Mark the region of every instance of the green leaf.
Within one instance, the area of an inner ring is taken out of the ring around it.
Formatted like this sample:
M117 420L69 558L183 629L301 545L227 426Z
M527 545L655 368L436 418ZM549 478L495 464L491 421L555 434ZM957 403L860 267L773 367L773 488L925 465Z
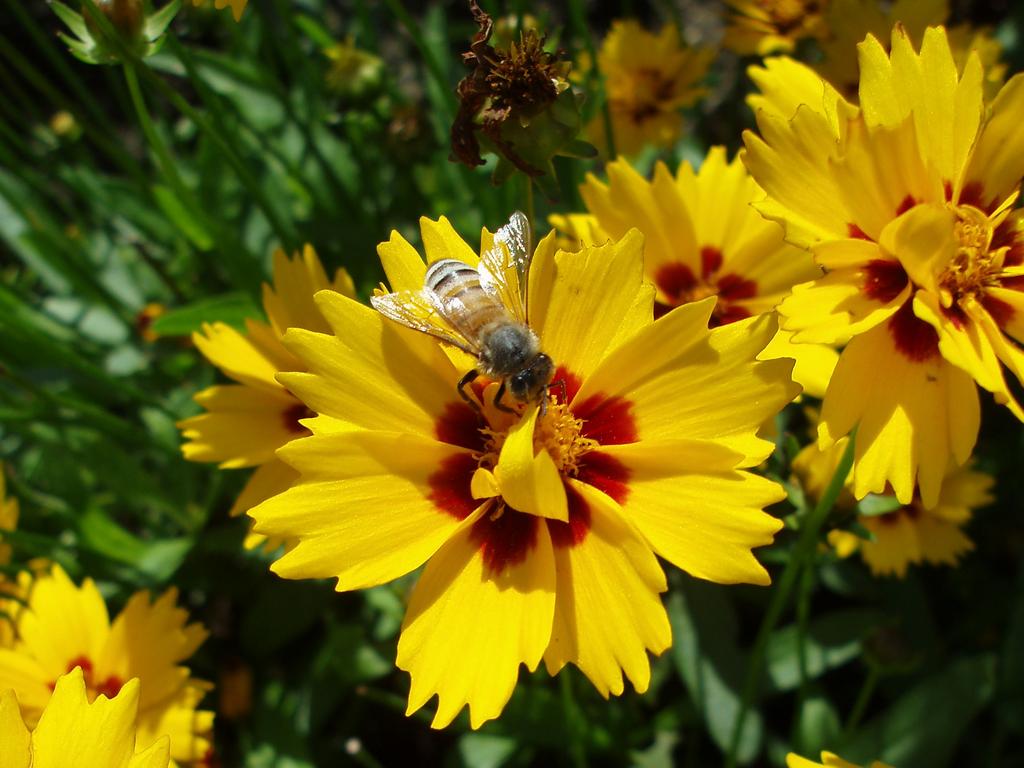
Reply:
M158 334L168 336L188 335L201 329L203 323L221 322L240 330L244 329L245 320L249 318L259 318L262 314L248 294L233 293L199 300L189 305L171 310L155 320L151 328Z
M840 666L857 657L860 653L862 636L875 624L877 616L871 612L850 610L831 613L812 620L808 625L804 645L807 678L811 681L829 670ZM800 685L799 627L795 624L776 630L769 640L766 649L766 671L773 691L786 691L795 689Z
M894 766L940 768L948 764L954 753L954 748L968 724L991 699L995 684L996 661L994 655L986 654L956 661L917 684L884 711L859 729L852 740L842 750L843 757L853 762L865 764L877 759Z
M170 188L164 185L154 184L152 189L155 200L162 211L199 250L208 251L213 245L213 238L201 222L198 217L193 214Z
M707 724L709 735L724 753L728 751L734 725L740 709L742 680L745 667L745 657L737 643L738 626L731 602L724 587L690 579L669 598L667 607L675 641L672 652L677 669L699 713ZM763 721L759 712L751 708L746 717L736 753L738 762L742 764L750 763L759 754L764 733Z
M173 575L194 544L190 538L180 538L151 541L141 540L121 526L100 509L92 508L84 513L79 521L79 534L83 545L97 553L112 560L132 567L152 577L155 582L165 582Z
M679 733L667 731L660 731L656 733L654 743L646 749L630 752L630 763L633 768L673 768L675 764L673 757L673 752L680 739Z
M858 510L861 515L868 516L876 516L888 514L897 510L903 506L895 496L887 495L869 494L858 503Z
M467 733L459 740L458 751L464 765L468 768L500 768L516 751L518 747L517 740L511 737L476 733Z
M836 743L841 734L841 724L836 708L823 693L814 693L803 700L798 715L796 741L800 754L815 755Z

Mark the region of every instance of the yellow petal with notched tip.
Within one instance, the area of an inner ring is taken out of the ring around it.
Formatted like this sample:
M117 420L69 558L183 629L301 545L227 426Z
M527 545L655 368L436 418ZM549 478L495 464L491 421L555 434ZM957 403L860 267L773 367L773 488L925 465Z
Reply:
M530 298L531 324L540 337L542 348L556 363L584 380L597 366L608 352L613 338L620 334L627 319L641 323L640 318L630 312L643 282L643 238L635 229L618 241L601 246L587 247L576 253L558 252L554 257L554 269L558 277L553 282L547 303ZM650 323L650 314L642 322Z
M896 348L888 326L878 326L852 340L842 353L824 401L819 429L819 444L823 449L859 424L855 447L854 492L857 498L884 491L889 484L902 504L911 502L916 482L926 507L935 505L943 477L951 464L962 464L969 456L975 442L980 416L977 390L971 377L937 356L920 363L911 360Z
M509 506L521 512L562 521L568 521L568 508L561 474L547 450L534 451L534 430L539 410L539 405L533 405L523 414L518 423L509 430L501 451L494 473L501 495Z
M498 716L513 692L521 663L532 671L537 666L550 639L555 602L555 567L547 525L539 518L521 516L534 528L535 538L524 559L505 566L499 574L488 567L480 542L473 537L476 526L487 522L470 520L432 557L415 588L404 620L398 648L397 666L411 674L408 714L420 709L436 693L439 705L432 726L439 729L449 724L467 703L473 729Z
M192 340L205 357L228 376L241 384L278 392L280 388L274 377L279 370L272 360L268 359L250 340L233 328L220 322L202 324L202 332L193 333Z
M307 364L308 373L280 373L280 381L312 410L357 427L404 431L434 437L437 421L449 404L460 402L455 387L462 374L452 366L437 340L387 320L374 310L333 291L317 294L317 302L336 335L329 336L292 328L285 336L285 344Z
M338 590L357 589L390 581L421 566L458 527L460 510L449 506L452 500L461 501L459 481L468 487L470 472L453 472L450 478L443 475L444 467L464 456L471 467L476 464L467 451L410 434L355 431L316 436L296 441L280 452L283 459L303 474L302 482L248 511L256 522L254 533L298 540L293 548L272 566L273 571L286 578L337 578Z
M724 455L715 462L714 451L700 451L700 444L695 441L688 450L673 446L659 451L631 445L609 446L601 450L623 462L628 469L628 495L622 504L623 515L637 527L658 554L692 575L721 583L769 584L768 573L752 554L751 549L770 544L783 523L762 509L785 498L784 489L777 483L749 473L731 470L737 462Z
M437 221L424 217L420 218L420 227L427 265L443 259L455 259L476 268L479 262L479 255L458 234L445 216L441 216Z
M756 361L756 356L765 348L777 329L775 318L767 315L740 321L709 331L706 324L715 300L711 298L676 308L632 337L629 343L612 352L582 387L576 398L577 403L597 394L607 397L619 396L628 401L640 441L670 438L713 439L743 454L750 463L757 464L771 452L773 445L755 436L758 427L800 392L790 377L792 360ZM680 398L680 387L685 387L686 398Z
M573 663L583 671L603 696L621 694L624 688L623 671L638 692L646 692L650 678L650 667L647 652L659 654L671 645L671 629L659 596L667 587L661 567L645 542L620 514L615 503L601 492L581 482L569 481L589 511L589 527L583 540L571 546L557 546L554 551L558 583L554 624L550 644L543 656L549 673L554 674L567 663Z
M182 421L177 424L187 442L183 443L182 452L185 458L192 461L219 462L222 468L238 468L258 465L273 460L276 449L306 432L296 420L296 411L301 415L305 410L301 403L281 387L274 390L237 385L218 385L206 389L194 396L196 401L207 411Z
M166 737L140 754L136 755L136 717L139 693L139 680L127 682L113 700L100 695L92 704L88 703L82 672L78 670L58 679L53 695L32 735L33 768L166 768L169 760L168 743Z
M376 248L391 291L411 290L416 291L423 289L426 270L426 265L416 249L397 231L392 231L388 241L380 243Z

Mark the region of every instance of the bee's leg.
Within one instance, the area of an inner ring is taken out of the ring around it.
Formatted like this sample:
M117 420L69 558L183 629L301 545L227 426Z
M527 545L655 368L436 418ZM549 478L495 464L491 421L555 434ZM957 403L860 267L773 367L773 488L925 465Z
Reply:
M460 380L457 385L457 391L462 398L473 410L479 414L481 413L481 407L479 403L465 391L465 387L470 384L480 375L478 370L472 369L465 374Z
M566 383L564 379L560 379L547 385L546 393L553 389L558 389L560 393L560 403L567 404L567 394Z
M517 413L516 410L505 405L501 402L506 390L506 382L503 380L500 384L494 399L494 406L499 410L510 413Z

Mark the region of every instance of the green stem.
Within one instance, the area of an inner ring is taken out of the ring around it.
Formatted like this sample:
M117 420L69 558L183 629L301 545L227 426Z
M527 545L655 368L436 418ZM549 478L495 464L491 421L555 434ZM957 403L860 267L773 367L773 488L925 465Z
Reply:
M870 701L880 676L880 670L878 666L871 664L868 673L860 689L843 730L841 742L846 742L852 734L861 720Z
M566 721L566 730L570 740L569 749L574 768L586 768L587 764L585 751L579 737L578 725L579 721L578 709L572 687L572 681L567 669L563 669L559 676L564 716Z
M807 696L809 681L807 659L807 638L810 613L810 599L815 580L813 569L803 569L800 581L800 588L797 600L797 649L799 680L799 685L794 710L793 729L791 737L791 741L797 751L802 751L803 746L799 738L802 731L800 727L800 719Z
M818 543L818 533L843 488L853 463L855 435L851 435L848 445L824 494L802 525L799 538L783 573L773 591L769 605L758 631L748 664L741 696L741 705L733 726L726 763L728 768L734 768L737 764L736 754L745 720L760 680L767 643L781 616L803 567L811 561Z
M201 210L193 194L184 183L177 171L176 163L154 124L140 89L136 71L126 63L123 70L131 101L141 128L149 146L155 155L161 172L179 198L195 215Z

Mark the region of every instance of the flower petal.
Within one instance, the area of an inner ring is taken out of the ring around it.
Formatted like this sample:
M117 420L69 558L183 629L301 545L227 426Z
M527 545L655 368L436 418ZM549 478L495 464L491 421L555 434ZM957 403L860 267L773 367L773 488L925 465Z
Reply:
M280 374L280 381L311 409L356 427L401 431L434 437L438 419L453 400L457 400L456 385L461 375L451 364L436 339L388 321L374 310L333 291L324 291L317 295L318 305L335 332L334 337L292 328L285 336L285 344L307 364L309 372Z
M640 319L631 311L643 283L643 237L634 229L618 241L601 246L586 247L576 253L558 252L554 257L556 274L548 297L530 296L531 325L541 339L542 349L559 365L585 380L609 351L611 341L623 333L623 325L627 318ZM537 283L535 276L531 276L531 290ZM643 322L649 322L653 312ZM545 273L551 275L549 266ZM542 256L538 252L535 261Z
M139 691L139 680L128 681L113 700L100 695L91 705L87 700L83 676L80 670L59 678L51 699L32 735L33 757L32 768L84 768L88 766L104 766L108 768L128 768L133 764ZM164 762L149 760L150 765L167 765L167 744L157 749Z
M514 509L525 513L567 522L568 518L568 509L562 477L549 453L544 448L534 453L534 429L540 406L532 405L508 432L500 453L498 463L494 470L494 475L506 503Z
M752 548L768 545L782 525L781 521L763 511L765 507L785 498L785 491L778 483L746 472L734 471L724 461L710 461L700 450L692 450L686 455L635 450L629 445L602 449L624 463L628 469L628 495L622 505L623 513L640 531L659 555L692 575L721 583L769 584L769 575L751 552Z
M219 462L222 468L237 468L258 465L273 460L276 449L307 432L296 420L296 411L304 413L303 405L279 385L276 390L239 385L219 385L205 389L193 399L207 411L177 423L186 442L182 444L182 453L187 460L205 462Z
M863 291L867 275L862 268L835 269L816 281L795 286L791 294L779 305L778 310L783 328L794 333L792 337L796 343L842 344L854 336L882 323L894 314L909 298L911 290L909 282L896 296L887 302L871 298Z
M407 714L413 713L437 693L439 702L432 726L439 729L449 724L463 707L468 703L472 728L498 716L512 694L521 664L534 671L549 642L555 605L555 566L547 527L540 519L528 518L537 530L535 544L525 559L495 574L486 566L480 543L474 540L472 518L431 558L414 590L403 625L398 647L397 666L411 674L411 684Z
M794 333L780 329L757 358L761 360L792 358L795 362L792 374L793 380L801 386L805 394L818 398L823 398L839 357L839 353L834 346L826 344L798 343L793 342Z
M299 477L299 473L289 466L275 457L255 470L240 493L229 512L230 516L238 516L265 500L281 493L293 484Z
M413 246L397 231L392 231L388 241L378 244L377 251L392 291L411 290L423 289L426 270L426 265Z
M763 110L756 114L762 137L750 131L744 131L745 152L742 157L752 176L769 195L768 199L753 206L765 217L780 223L786 231L786 239L795 245L806 248L818 242L847 236L850 217L837 202L842 200L842 192L838 187L829 161L838 151L835 130L827 117L803 104L789 121L783 120Z
M233 328L221 322L203 324L201 332L193 333L192 339L196 346L205 357L225 374L239 383L274 392L280 391L280 386L274 378L279 369L275 362L267 357L252 341Z
M39 576L34 582L29 599L29 608L20 615L18 621L19 647L31 648L33 654L48 674L48 679L40 682L51 682L68 671L69 662L82 657L96 659L109 634L109 616L101 594L91 579L87 579L78 588L59 565L53 565L48 574ZM29 703L23 699L23 705Z
M556 674L567 662L574 663L588 677L603 696L621 694L624 688L623 671L639 693L646 691L651 676L647 650L657 655L671 645L671 630L659 594L667 589L663 572L649 547L623 518L615 503L603 493L584 483L570 480L574 493L578 494L590 512L590 523L585 539L570 546L557 546L554 552L558 582L554 627L544 658L549 674Z
M298 540L294 547L273 564L272 570L285 578L337 578L337 590L358 589L390 581L419 567L452 535L462 518L477 505L468 497L470 477L476 465L468 451L405 433L348 431L297 440L281 451L281 458L303 474L301 482L250 510L258 534ZM464 515L442 506L450 501L469 505Z
M1021 115L1024 111L1024 74L1018 74L1009 80L1002 88L992 104L989 116L971 156L965 178L965 186L972 183L981 184L984 191L981 200L982 205L989 206L1001 200L1017 189L1024 174L1024 133L1020 129Z
M30 768L31 764L30 743L30 734L22 719L17 697L14 690L7 689L0 694L0 757L0 764L5 768Z
M427 265L443 259L456 259L474 267L479 264L479 256L459 235L446 217L442 216L436 221L424 217L420 218L420 227ZM422 288L422 279L420 285Z
M823 449L859 425L856 439L854 473L854 495L860 499L868 493L882 493L889 484L903 504L910 503L917 483L926 506L935 506L941 482L951 464L961 464L968 459L977 437L980 415L976 387L970 377L937 355L923 362L912 361L897 349L887 326L878 326L854 338L842 353L825 397L819 428L819 446Z
M573 402L580 403L593 396L620 397L629 402L640 440L691 438L717 440L742 453L754 465L771 453L772 445L756 437L758 427L797 395L800 389L790 380L791 360L756 361L756 356L765 348L777 329L775 319L769 315L738 321L708 332L707 321L715 301L711 298L676 308L642 330L610 354L585 382Z
M350 297L354 297L354 287L351 279L344 270L339 270L333 281L329 280L315 250L307 244L300 255L290 258L280 248L273 255L273 287L263 284L263 302L268 318L279 337L290 327L298 327L317 332L326 333L329 329L313 298L318 291L326 289L339 290Z

